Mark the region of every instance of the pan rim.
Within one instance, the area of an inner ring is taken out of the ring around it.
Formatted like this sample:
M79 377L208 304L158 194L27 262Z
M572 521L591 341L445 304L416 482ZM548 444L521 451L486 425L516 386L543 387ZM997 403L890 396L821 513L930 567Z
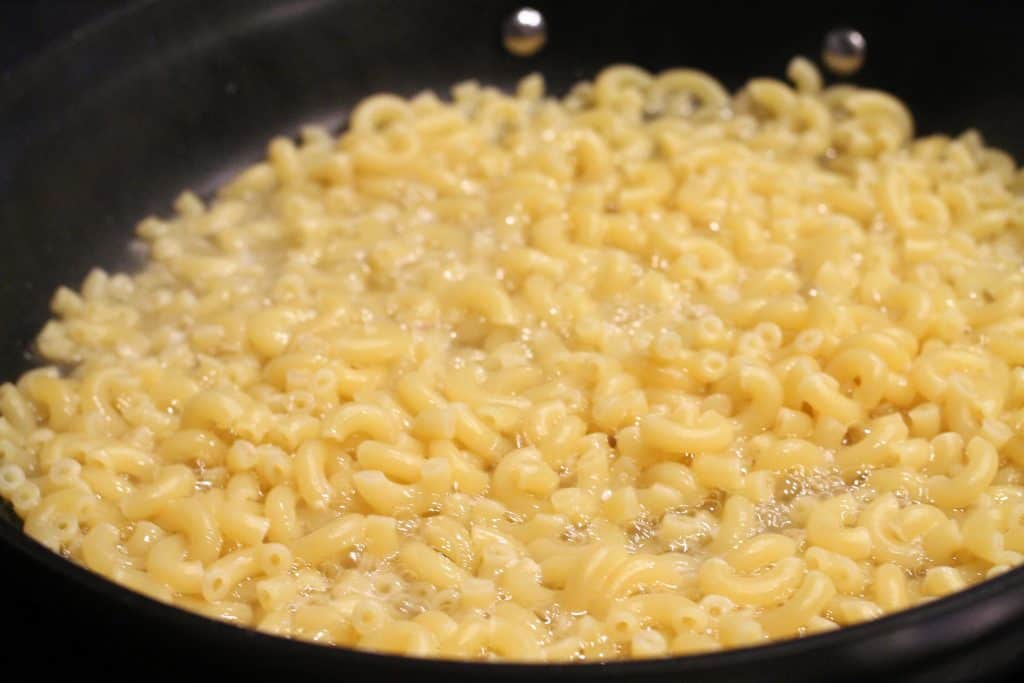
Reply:
M166 603L134 591L53 552L12 524L2 520L0 524L0 541L46 569L90 590L93 594L153 613L168 625L201 626L220 639L249 640L253 646L273 647L299 655L306 654L337 658L339 664L361 659L370 664L400 664L405 667L480 673L521 673L533 671L593 674L599 671L611 676L657 672L698 673L746 664L767 664L828 650L843 651L851 646L881 639L920 625L936 628L938 618L961 620L970 607L981 607L1005 593L1024 590L1024 567L1019 567L942 598L861 623L814 635L768 642L758 646L727 649L715 652L649 659L615 660L603 662L530 662L510 660L483 661L448 658L423 658L381 653L344 646L327 645L279 636L253 628L227 623ZM911 656L888 662L906 665L938 651L945 652L952 643L967 647L1002 627L1021 619L1020 610L1010 606L989 619L985 629L968 635L957 629L938 631L947 634L942 640L931 637L926 643L916 642ZM897 654L909 654L902 648Z
M20 97L30 86L35 76L58 62L81 43L119 23L129 17L142 12L151 6L159 4L163 0L131 0L122 6L102 13L97 17L72 31L63 37L45 45L42 49L25 57L10 68L0 72L0 82L4 86L0 93L0 110L5 109Z

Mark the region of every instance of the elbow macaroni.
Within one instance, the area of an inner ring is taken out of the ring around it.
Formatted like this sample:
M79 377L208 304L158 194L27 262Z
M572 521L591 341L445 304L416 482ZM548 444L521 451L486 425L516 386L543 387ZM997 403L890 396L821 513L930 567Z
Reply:
M1024 269L1024 175L975 133L914 139L911 115L887 93L825 84L813 65L798 57L787 72L794 84L756 78L733 97L702 72L613 66L559 100L545 95L540 77L528 77L513 96L473 83L458 85L447 103L432 94L369 97L352 112L350 129L337 138L314 128L270 143L267 159L234 178L209 204L186 192L171 219L147 218L137 228L152 258L136 276L91 272L79 291L59 290L37 346L54 364L0 386L0 489L40 543L129 588L209 616L289 637L416 656L532 660L596 660L698 653L821 632L936 599L1018 565L1024 560Z

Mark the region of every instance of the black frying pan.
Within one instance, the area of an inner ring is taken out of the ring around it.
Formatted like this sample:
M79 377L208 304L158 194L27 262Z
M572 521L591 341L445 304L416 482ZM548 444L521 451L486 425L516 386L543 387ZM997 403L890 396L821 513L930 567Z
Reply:
M313 121L342 125L347 107L366 94L384 90L407 94L472 77L505 85L539 69L556 91L614 61L631 61L652 69L681 65L702 67L735 88L752 75L779 75L796 52L816 58L826 30L852 24L868 38L869 60L854 81L893 91L911 104L921 132L958 132L971 125L1020 158L1024 152L1024 88L1017 80L1024 57L1019 31L1024 12L1010 4L977 9L965 3L915 5L854 0L839 7L759 5L719 0L697 3L535 1L551 25L548 46L527 60L511 56L502 47L498 28L515 3L457 0L149 0L74 35L0 82L0 321L0 379L12 379L31 364L31 341L48 315L48 299L59 284L77 285L91 265L130 269L134 260L127 247L133 225L148 213L166 213L173 198L186 186L206 194L240 168L259 159L270 136ZM4 601L38 605L39 613L22 611L0 642L12 664L40 643L49 657L29 659L41 677L49 666L70 675L80 659L92 675L163 677L201 676L202 672L277 680L429 678L787 681L876 677L935 681L965 680L1014 671L1024 651L1024 569L938 602L832 634L751 649L679 659L601 665L523 666L427 661L374 655L284 640L205 620L126 591L50 553L21 533L19 520L5 507L0 512L0 564Z

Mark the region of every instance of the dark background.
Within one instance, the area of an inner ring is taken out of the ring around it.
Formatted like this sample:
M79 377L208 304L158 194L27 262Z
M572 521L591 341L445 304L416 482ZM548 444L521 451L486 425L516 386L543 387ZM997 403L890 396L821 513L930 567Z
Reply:
M125 4L125 0L0 0L0 68L5 72L31 54L72 33L75 29L104 14L115 10Z
M232 660L188 637L168 639L166 630L155 631L146 619L126 611L12 552L0 551L0 584L4 587L0 605L0 619L7 628L0 641L0 651L7 666L5 678L12 681L51 680L203 680L207 678L261 678L243 658ZM43 48L72 34L77 28L123 6L126 0L0 0L0 89L9 70ZM1022 123L1007 119L1006 136L1016 134ZM1011 74L1007 84L1013 89L1021 88L1017 74ZM1003 679L1007 681L1024 679L1024 670ZM829 663L823 662L823 674Z
M6 627L0 641L3 660L7 662L6 679L12 681L130 681L146 679L191 681L244 674L253 675L243 667L216 657L214 653L166 642L166 632L153 632L146 620L124 611L43 568L18 553L0 549L0 584L6 587L0 605L0 622ZM0 0L0 67L5 81L10 69L51 44L71 35L77 28L123 6L126 0Z
M245 662L224 657L222 653L201 649L183 633L181 639L168 640L166 629L154 630L147 619L127 611L7 549L0 549L0 585L4 586L0 607L0 624L4 625L0 642L0 657L6 664L3 678L8 681L113 681L159 680L200 681L215 678L261 680L259 672ZM128 4L127 0L0 0L0 89L11 69L39 51L71 35L76 29Z

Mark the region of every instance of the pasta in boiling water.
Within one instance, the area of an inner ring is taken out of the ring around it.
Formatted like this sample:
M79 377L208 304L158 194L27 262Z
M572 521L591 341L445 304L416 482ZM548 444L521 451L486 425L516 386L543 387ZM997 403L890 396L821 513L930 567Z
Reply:
M455 86L449 103L428 92L408 99L379 94L360 103L340 138L318 128L270 142L266 159L243 172L207 203L186 192L170 219L148 218L137 227L151 260L134 276L93 271L78 291L59 289L37 347L51 363L0 387L0 492L24 519L24 531L54 551L136 591L205 615L289 637L415 656L518 660L599 660L695 653L817 633L933 600L1020 565L1024 554L1024 179L1007 153L986 147L977 133L916 138L906 106L886 93L843 85L827 87L811 63L797 58L786 81L756 78L734 95L700 71L612 66L560 99L547 96L540 76L525 78L513 96L472 82Z

